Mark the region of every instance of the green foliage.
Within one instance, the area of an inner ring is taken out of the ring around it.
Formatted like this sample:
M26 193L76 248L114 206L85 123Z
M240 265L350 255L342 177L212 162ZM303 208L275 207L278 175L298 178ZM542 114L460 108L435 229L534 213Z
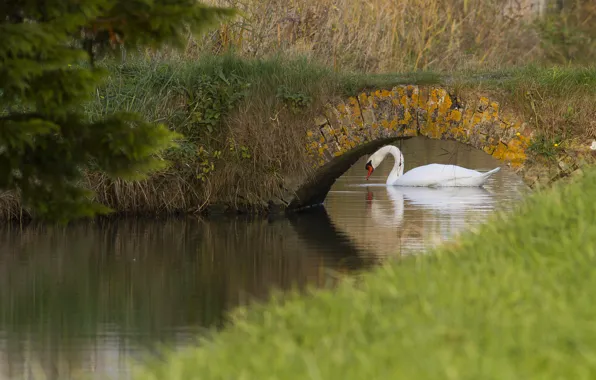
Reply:
M575 0L563 2L561 9L551 12L547 16L536 21L536 29L541 38L541 44L547 60L558 64L579 63L585 63L592 64L596 58L596 24L594 20L596 16L596 4L591 0Z
M357 282L347 279L338 289L317 291L307 296L293 295L266 304L254 305L237 313L233 324L197 347L169 354L165 361L151 363L137 373L137 379L203 379L260 378L301 379L310 378L331 379L590 379L596 377L596 367L592 359L596 353L594 321L596 317L593 294L596 283L596 224L592 223L596 215L596 172L593 168L578 182L534 195L511 214L498 214L488 223L464 234L459 241L439 248L427 254L404 258L365 274Z
M561 144L562 138L550 138L544 134L540 134L532 140L528 148L528 150L534 153L545 157L551 159L553 159L557 157L560 144Z
M278 87L277 97L282 100L285 104L289 106L292 112L297 112L309 106L312 102L312 98L305 94L300 92L296 93L292 92L285 86Z
M205 74L196 79L186 91L188 97L187 102L188 112L191 122L184 134L190 138L197 138L202 130L205 129L210 133L221 124L222 118L225 114L229 113L236 104L247 95L247 88L251 85L233 72L226 74L221 69L217 71L215 76Z
M91 201L92 193L82 185L85 171L91 168L105 172L112 177L138 179L164 167L164 161L155 154L162 149L173 146L176 136L163 125L148 123L135 114L124 112L92 118L85 114L83 107L107 72L94 64L97 52L110 46L124 45L128 47L181 43L188 30L196 32L232 14L232 10L206 7L193 0L90 0L83 2L72 0L33 2L9 0L0 4L0 126L0 189L18 191L25 205L40 217L60 221L107 212L106 208Z
M290 94L299 94L302 106L312 106L312 102L322 103L326 99L341 93L342 76L333 74L330 70L302 59L285 59L278 57L265 60L245 60L233 55L213 56L204 56L196 60L151 60L137 54L131 54L125 63L102 61L97 63L110 73L92 101L86 103L86 112L94 119L118 111L138 112L148 120L158 120L184 136L176 146L165 150L162 156L173 163L168 169L168 173L186 182L200 179L200 185L209 185L208 179L224 161L240 167L245 163L252 162L251 169L264 175L265 169L254 164L255 146L269 133L272 114L283 111L286 102L278 96L280 88L284 88ZM244 171L245 178L252 178L255 174ZM218 189L229 188L224 184L214 184ZM276 159L274 165L279 168L280 160ZM305 116L295 115L297 120Z

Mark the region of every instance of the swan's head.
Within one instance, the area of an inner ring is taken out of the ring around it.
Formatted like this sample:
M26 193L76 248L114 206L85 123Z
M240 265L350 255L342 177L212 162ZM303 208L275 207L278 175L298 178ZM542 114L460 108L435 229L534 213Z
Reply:
M380 156L380 155L376 153L370 156L368 161L366 164L365 169L367 170L367 174L366 179L368 180L369 178L377 167L379 166L382 161L384 157L385 156Z
M381 148L371 155L365 167L368 173L366 179L368 180L371 175L377 167L381 164L385 157L389 154L393 155L396 161L394 169L402 170L398 175L400 175L403 173L403 155L400 150L396 147L392 145L388 145Z

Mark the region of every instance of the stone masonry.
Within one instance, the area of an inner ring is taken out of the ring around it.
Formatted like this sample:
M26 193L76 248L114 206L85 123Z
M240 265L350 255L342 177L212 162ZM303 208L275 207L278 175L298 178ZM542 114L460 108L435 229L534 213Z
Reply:
M381 146L401 138L424 136L435 139L447 139L459 141L484 151L518 172L530 187L549 183L558 178L579 170L578 157L571 154L553 163L529 158L528 148L533 137L534 132L530 125L512 113L501 110L499 103L482 95L475 99L464 101L441 87L405 85L388 90L378 90L365 92L338 103L328 105L307 133L307 152L313 163L315 174L295 187L295 194L290 202L290 208L300 208L321 202L336 179L364 154L369 154Z

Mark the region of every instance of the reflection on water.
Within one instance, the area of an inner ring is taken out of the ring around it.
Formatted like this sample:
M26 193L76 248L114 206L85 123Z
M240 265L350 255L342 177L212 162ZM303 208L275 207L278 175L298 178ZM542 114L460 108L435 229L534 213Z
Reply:
M303 289L306 285L331 286L339 274L367 268L386 256L413 252L435 242L449 239L469 223L483 221L495 207L507 207L520 196L521 181L505 168L494 176L485 189L432 189L385 187L383 183L393 164L389 160L376 170L371 181L364 181L364 158L336 183L323 208L279 220L217 219L118 220L76 224L67 228L32 226L22 229L16 226L0 228L0 379L38 378L55 379L98 378L128 379L129 358L140 358L159 344L175 347L193 343L198 335L223 324L229 311L254 299L263 299L274 289ZM407 168L431 162L455 163L483 171L499 164L481 152L444 142L411 139L402 144ZM445 149L454 154L440 155Z
M527 190L521 179L508 168L487 154L456 142L425 139L411 139L402 142L401 149L405 158L405 172L415 167L431 163L454 164L476 170L485 171L501 165L501 170L492 176L483 188L431 188L386 186L385 181L393 166L393 158L386 159L369 180L365 181L367 157L363 157L336 182L325 202L326 208L336 228L346 233L357 247L373 252L379 257L412 253L452 238L471 224L483 222L494 209L510 209Z
M125 355L143 351L157 343L179 345L191 341L205 329L220 326L231 308L266 296L271 289L301 289L307 284L318 286L331 285L338 278L334 271L345 273L372 264L359 257L347 238L335 232L324 212L287 220L220 220L208 222L196 219L130 220L78 224L67 228L52 227L4 228L0 234L0 373L6 378L19 378L34 364L41 366L47 378L65 379L93 371L116 378L126 372Z

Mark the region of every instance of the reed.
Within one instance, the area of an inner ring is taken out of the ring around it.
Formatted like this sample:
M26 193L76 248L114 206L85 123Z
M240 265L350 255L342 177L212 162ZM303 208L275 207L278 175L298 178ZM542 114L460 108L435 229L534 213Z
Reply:
M190 38L182 56L193 57L232 51L245 58L266 57L278 54L290 56L307 56L335 70L350 70L368 73L427 70L440 71L492 69L536 63L552 62L560 64L594 62L596 6L589 0L564 2L563 9L556 9L558 1L542 1L547 6L542 14L536 8L536 1L489 0L284 0L209 0L211 4L235 7L242 10L244 14L198 40ZM162 51L160 57L175 53Z

